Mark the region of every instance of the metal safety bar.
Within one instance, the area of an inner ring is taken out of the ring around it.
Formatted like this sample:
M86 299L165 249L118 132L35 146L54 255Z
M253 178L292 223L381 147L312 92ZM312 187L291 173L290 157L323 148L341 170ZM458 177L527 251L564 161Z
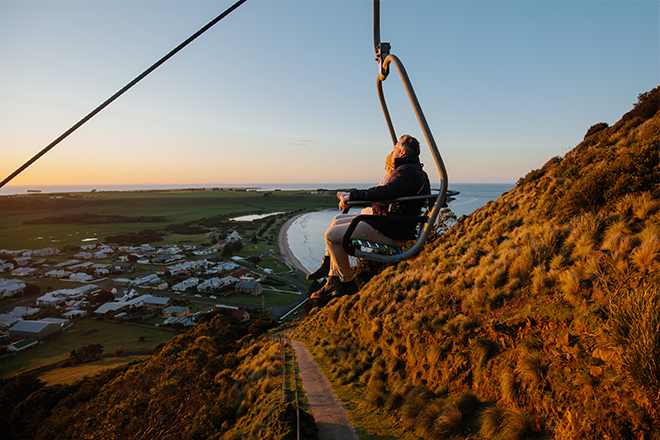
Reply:
M400 76L416 115L439 171L441 180L439 193L429 214L428 219L423 225L416 242L411 248L401 254L388 256L364 252L358 249L353 252L356 257L395 263L411 257L420 251L434 224L446 200L448 184L448 178L445 166L407 73L399 58L390 53L390 44L380 42L380 0L373 0L374 48L376 60L379 64L379 74L377 80L377 86L379 98L393 143L396 144L398 140L387 106L384 95L382 83L388 77L390 64L394 64Z

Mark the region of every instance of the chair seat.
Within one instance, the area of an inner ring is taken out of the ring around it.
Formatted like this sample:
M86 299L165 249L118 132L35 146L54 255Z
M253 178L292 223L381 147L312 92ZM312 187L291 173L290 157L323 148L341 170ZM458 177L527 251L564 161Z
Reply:
M363 240L355 239L351 239L351 246L365 248L381 252L388 255L397 255L403 253L403 248L399 246L390 246L378 243Z

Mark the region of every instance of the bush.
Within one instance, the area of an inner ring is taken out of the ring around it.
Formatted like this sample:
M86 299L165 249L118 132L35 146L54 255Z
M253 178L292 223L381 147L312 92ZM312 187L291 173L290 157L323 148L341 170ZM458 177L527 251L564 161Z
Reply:
M660 390L660 289L657 285L644 288L635 288L620 296L620 300L612 306L607 326L614 341L620 348L620 357L624 368L632 379L652 398L656 398Z
M585 139L602 130L609 127L609 125L608 124L604 122L600 122L591 126L587 131L584 137L584 139Z

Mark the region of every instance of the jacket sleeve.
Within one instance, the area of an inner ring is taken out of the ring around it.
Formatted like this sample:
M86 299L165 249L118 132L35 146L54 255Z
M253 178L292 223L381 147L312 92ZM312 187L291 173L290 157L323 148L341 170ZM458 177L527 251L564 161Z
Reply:
M364 190L354 190L350 192L350 200L373 201L382 201L395 199L401 197L413 195L419 192L423 185L413 167L404 165L396 168L389 178L387 182L381 185Z

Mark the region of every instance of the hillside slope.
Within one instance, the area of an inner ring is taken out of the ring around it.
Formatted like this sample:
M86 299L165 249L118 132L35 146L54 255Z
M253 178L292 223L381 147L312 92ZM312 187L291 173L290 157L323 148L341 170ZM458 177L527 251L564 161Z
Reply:
M365 404L391 412L416 438L591 439L660 438L660 168L658 156L660 132L659 89L640 95L636 106L611 128L604 123L592 126L582 142L563 158L556 158L519 180L517 187L469 216L460 218L447 232L428 244L419 256L389 268L372 279L357 295L341 298L312 310L296 331L297 337L318 346L334 366L334 379L361 391Z

